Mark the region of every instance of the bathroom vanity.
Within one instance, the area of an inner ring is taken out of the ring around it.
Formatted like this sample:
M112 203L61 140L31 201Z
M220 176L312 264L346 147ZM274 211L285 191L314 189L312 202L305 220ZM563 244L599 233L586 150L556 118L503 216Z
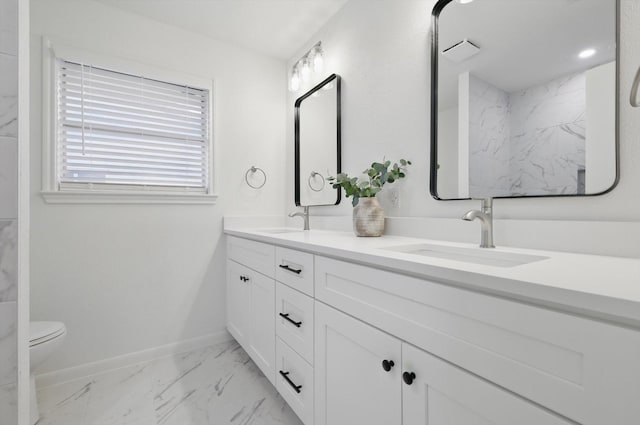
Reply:
M227 265L228 331L234 336L305 424L534 424L633 424L640 418L640 284L640 260L515 249L482 250L469 245L389 236L381 238L356 238L350 233L319 231L306 232L284 229L227 229Z

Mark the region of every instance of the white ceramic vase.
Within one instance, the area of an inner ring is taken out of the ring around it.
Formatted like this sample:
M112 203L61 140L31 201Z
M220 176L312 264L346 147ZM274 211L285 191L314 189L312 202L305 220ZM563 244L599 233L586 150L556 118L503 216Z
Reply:
M353 228L356 235L360 237L380 237L384 232L384 211L377 198L375 197L369 197L365 198L360 198L358 203L353 210Z

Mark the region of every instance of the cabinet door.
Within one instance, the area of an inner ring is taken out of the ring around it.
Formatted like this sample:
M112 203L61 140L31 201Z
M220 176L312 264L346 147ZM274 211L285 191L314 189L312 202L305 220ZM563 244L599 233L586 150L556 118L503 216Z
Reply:
M403 425L533 425L567 425L574 424L548 411L444 361L410 345L403 343L402 348L403 367L401 371L409 376L403 376L402 392L403 406Z
M248 274L248 281L251 292L250 297L245 300L245 303L249 309L249 331L248 344L245 348L249 354L271 383L275 385L275 281L259 273L250 271Z
M400 341L370 326L321 303L316 301L315 306L315 402L315 425L365 424L370 425L401 425L401 386L400 382L401 346ZM389 371L385 371L382 364L386 360Z
M249 316L250 285L247 279L247 269L237 263L227 260L227 267L226 305L227 309L227 329L236 340L245 347L248 342Z

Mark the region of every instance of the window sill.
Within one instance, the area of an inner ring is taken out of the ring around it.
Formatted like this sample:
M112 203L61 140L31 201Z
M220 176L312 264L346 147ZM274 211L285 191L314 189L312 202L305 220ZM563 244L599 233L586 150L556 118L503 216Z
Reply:
M46 203L55 204L215 204L217 200L217 195L213 194L162 192L155 192L91 191L76 190L72 191L42 191L41 193Z

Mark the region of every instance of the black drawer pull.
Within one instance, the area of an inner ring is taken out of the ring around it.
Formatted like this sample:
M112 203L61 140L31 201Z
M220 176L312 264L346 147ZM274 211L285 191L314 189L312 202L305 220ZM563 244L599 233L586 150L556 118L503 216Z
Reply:
M299 328L301 327L302 322L300 321L297 322L290 318L288 313L279 313L280 316L294 325Z
M296 274L300 274L302 271L302 269L294 269L287 265L279 265L279 267L288 271L292 272Z
M387 372L389 372L395 364L393 360L386 360L386 359L382 361L382 365L383 369Z
M402 376L405 383L406 384L411 386L416 377L416 374L413 372L404 372Z
M250 279L248 277L244 276L241 275L240 278L240 280L244 282L248 282Z
M285 372L281 370L279 372L280 374L297 393L300 393L301 391L302 386L301 385L297 385L291 381L292 380L288 377L289 373L290 372Z

